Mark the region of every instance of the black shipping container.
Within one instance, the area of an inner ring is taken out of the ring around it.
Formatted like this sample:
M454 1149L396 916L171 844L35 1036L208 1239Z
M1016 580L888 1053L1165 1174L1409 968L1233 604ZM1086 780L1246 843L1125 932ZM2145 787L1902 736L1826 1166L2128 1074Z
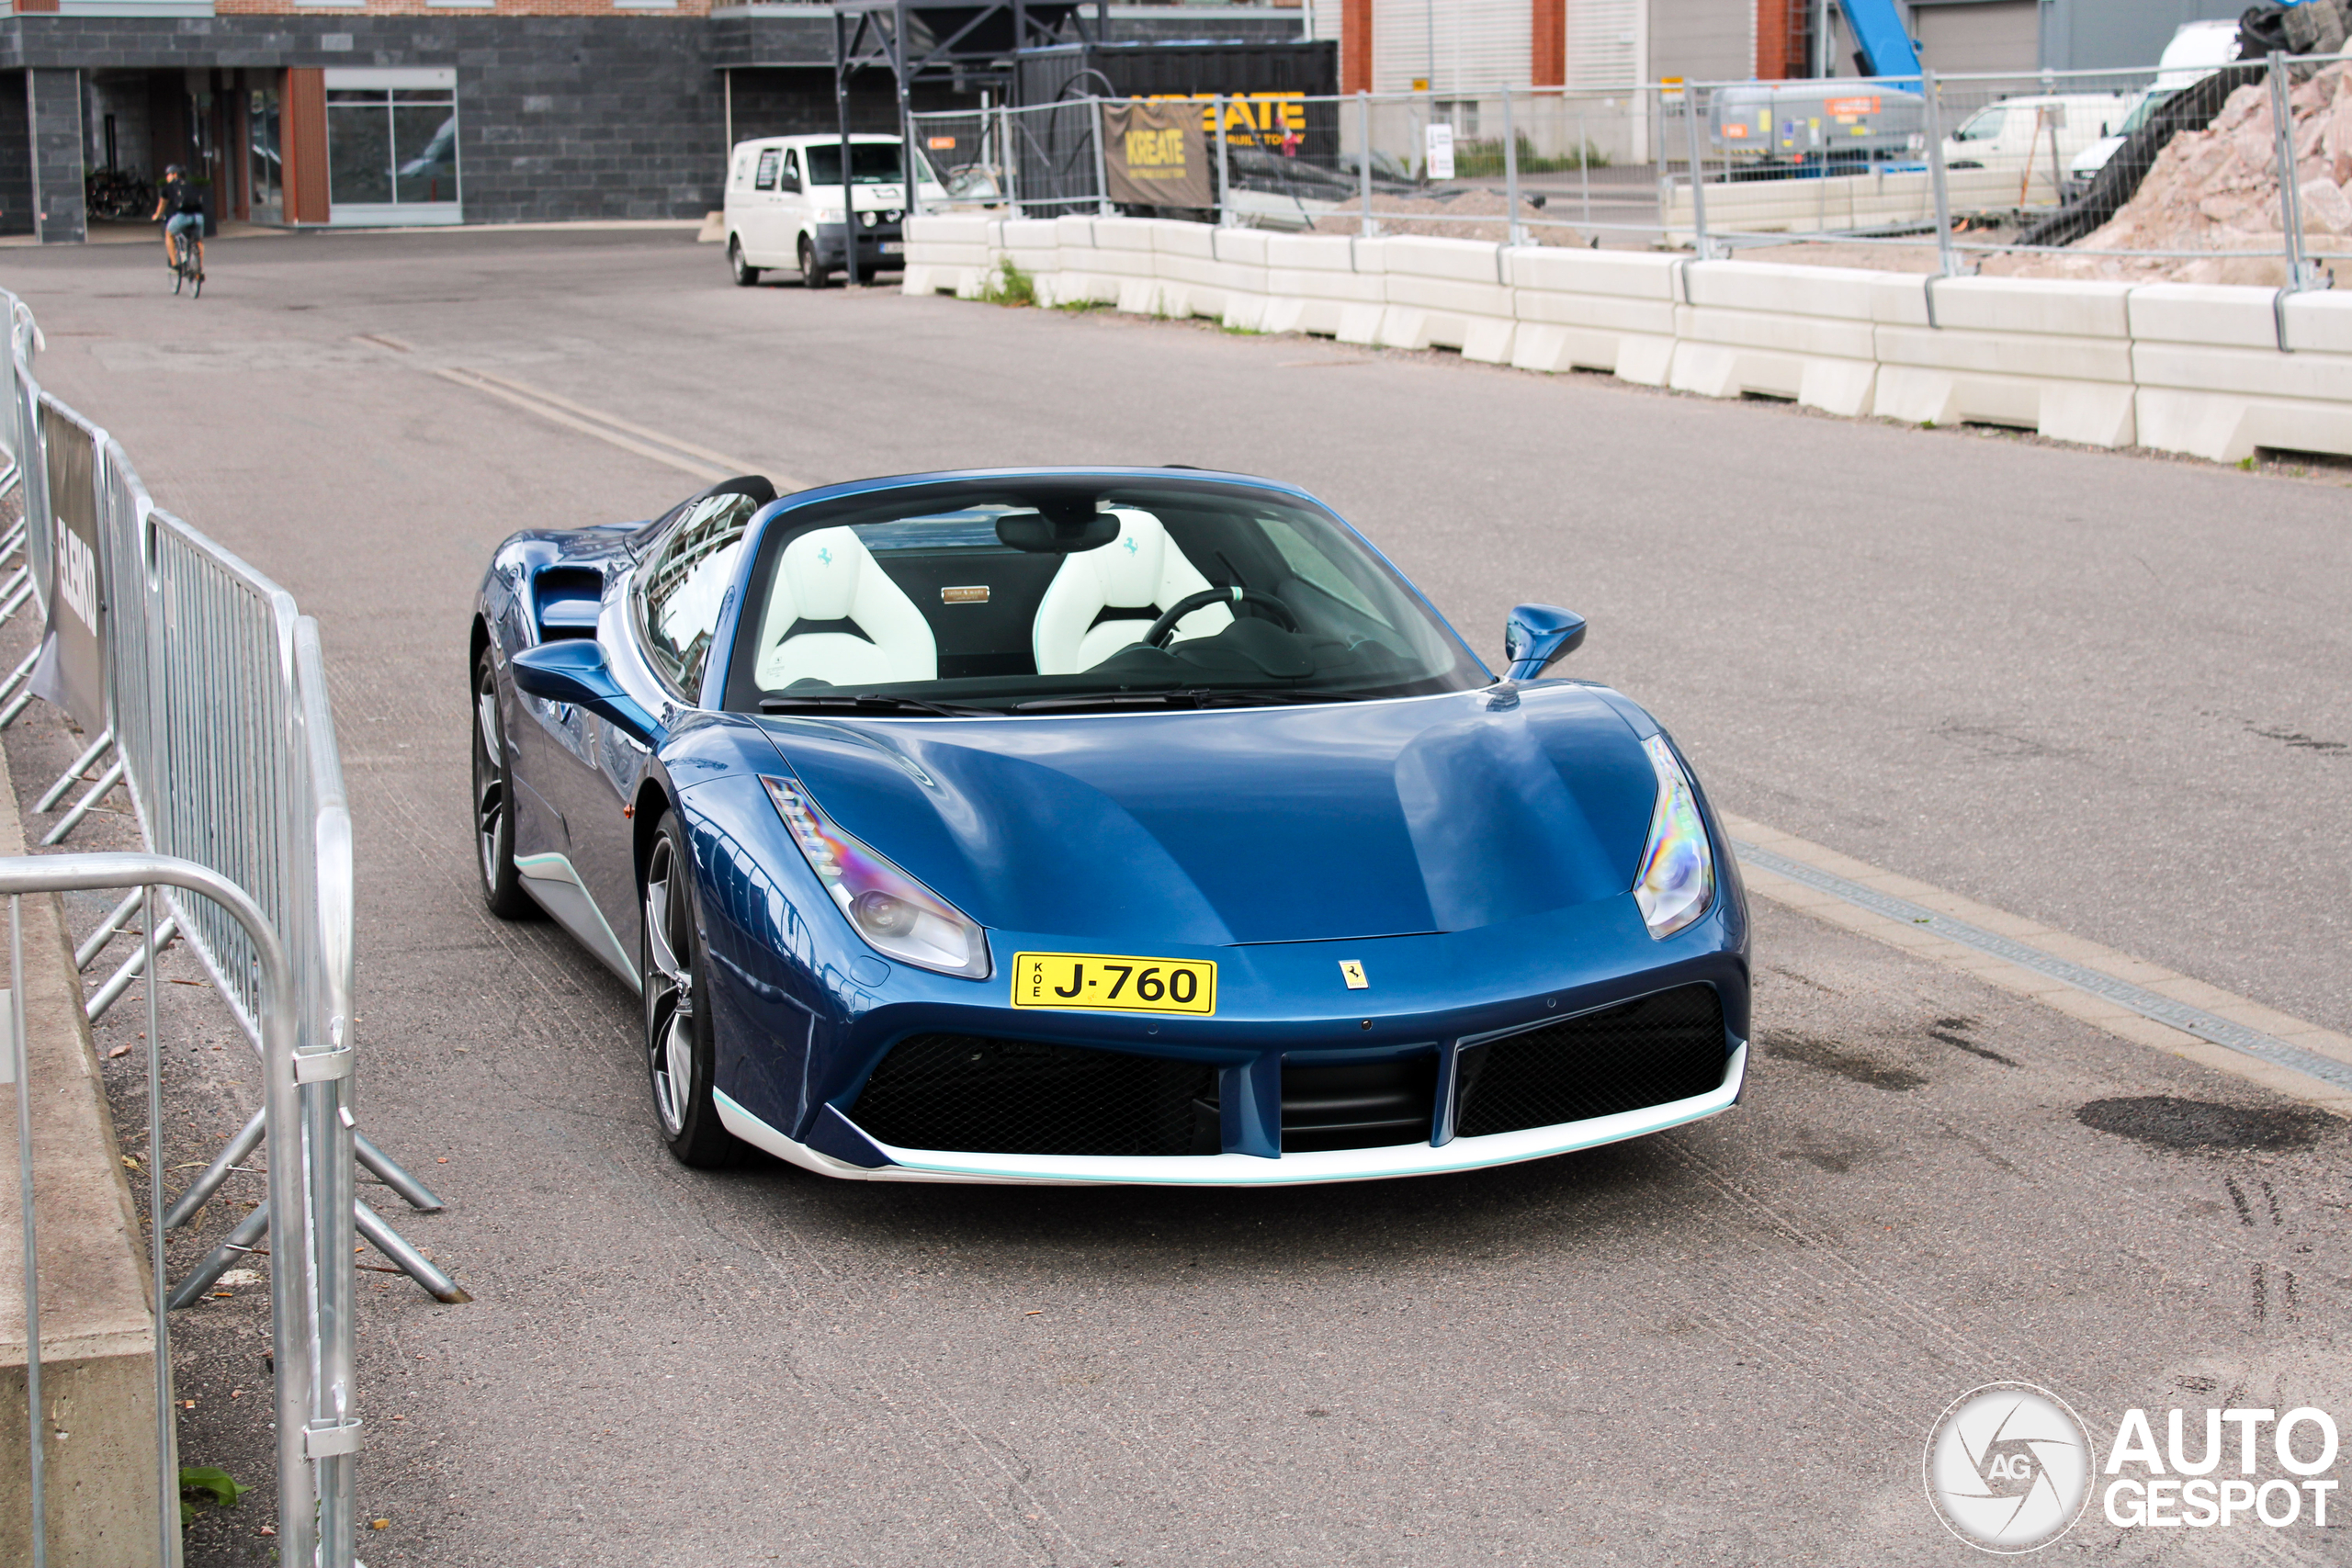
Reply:
M1241 40L1072 44L1018 51L1015 60L1014 102L1026 107L1094 97L1223 96L1241 101L1229 111L1228 144L1329 167L1339 152L1338 44L1336 39L1271 42ZM1092 110L1075 105L1059 112L1022 117L1028 132L1019 140L1017 186L1023 204L1093 192ZM1043 212L1080 210L1069 205L1038 209Z

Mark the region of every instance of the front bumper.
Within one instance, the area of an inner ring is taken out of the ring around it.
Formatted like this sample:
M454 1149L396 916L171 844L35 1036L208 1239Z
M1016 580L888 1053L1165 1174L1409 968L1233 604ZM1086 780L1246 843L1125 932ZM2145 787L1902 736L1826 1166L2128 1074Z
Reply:
M904 248L902 223L878 222L870 228L860 224L848 231L854 235L858 265L865 268L895 268L903 265ZM845 265L844 225L824 224L817 226L816 242L820 265L837 268Z
M1199 1187L1286 1186L1399 1178L1476 1169L1542 1158L1649 1134L1713 1116L1736 1104L1743 1088L1747 1048L1744 1041L1730 1054L1721 1087L1704 1094L1636 1111L1544 1128L1480 1136L1457 1137L1443 1145L1414 1145L1293 1154L1272 1160L1238 1154L1164 1156L972 1154L900 1149L865 1140L888 1163L874 1167L854 1163L791 1139L722 1093L714 1096L722 1122L735 1136L792 1164L820 1174L850 1179L1011 1184L1136 1184ZM855 1135L855 1128L833 1112L829 1127Z

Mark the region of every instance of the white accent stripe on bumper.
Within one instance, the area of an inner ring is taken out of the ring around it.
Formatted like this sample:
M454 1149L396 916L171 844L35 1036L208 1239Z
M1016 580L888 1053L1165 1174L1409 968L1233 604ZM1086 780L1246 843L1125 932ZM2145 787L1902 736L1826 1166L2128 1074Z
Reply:
M1241 1155L1155 1156L1030 1156L899 1149L876 1145L896 1164L870 1169L833 1158L792 1140L716 1090L713 1095L722 1122L735 1136L793 1164L818 1173L854 1179L994 1183L1273 1186L1390 1179L1474 1169L1541 1158L1656 1133L1715 1115L1736 1103L1743 1088L1747 1048L1744 1042L1730 1056L1723 1084L1706 1094L1654 1107L1549 1127L1453 1140L1442 1147L1420 1145L1295 1154L1273 1160Z

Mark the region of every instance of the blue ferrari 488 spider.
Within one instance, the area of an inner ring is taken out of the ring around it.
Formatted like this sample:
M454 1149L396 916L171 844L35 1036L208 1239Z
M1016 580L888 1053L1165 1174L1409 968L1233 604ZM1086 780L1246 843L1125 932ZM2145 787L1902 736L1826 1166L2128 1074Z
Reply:
M485 898L501 918L548 913L640 995L653 1111L668 1146L690 1166L725 1165L750 1145L831 1177L923 1180L1270 1184L1408 1176L1526 1160L1657 1131L1726 1110L1741 1092L1749 1026L1747 907L1723 834L1685 761L1644 708L1607 687L1544 674L1583 639L1581 617L1538 604L1513 612L1500 681L1375 548L1309 494L1264 479L1174 468L984 471L902 476L777 495L757 477L716 484L653 522L514 535L495 553L471 627L474 822Z

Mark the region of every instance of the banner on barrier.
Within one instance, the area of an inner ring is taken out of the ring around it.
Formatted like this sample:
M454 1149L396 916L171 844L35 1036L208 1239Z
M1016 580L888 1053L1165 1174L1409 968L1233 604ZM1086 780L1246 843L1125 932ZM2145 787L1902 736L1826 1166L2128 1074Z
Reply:
M1213 175L1200 113L1182 102L1128 101L1103 105L1105 195L1112 202L1179 209L1208 209L1216 205Z
M104 645L100 624L104 609L98 573L98 450L94 431L46 401L40 409L52 543L52 580L40 655L30 682L33 694L68 712L84 729L95 734L109 723Z

